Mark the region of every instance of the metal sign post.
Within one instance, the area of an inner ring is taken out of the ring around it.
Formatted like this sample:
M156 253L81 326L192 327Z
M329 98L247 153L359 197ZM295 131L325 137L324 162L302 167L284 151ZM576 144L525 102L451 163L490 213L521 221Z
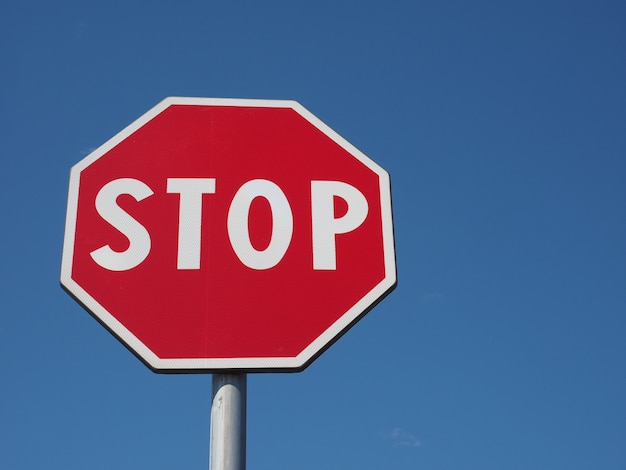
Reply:
M247 375L243 373L234 373L230 374L214 374L212 381L212 400L210 424L210 455L209 470L245 470L246 464L246 411Z

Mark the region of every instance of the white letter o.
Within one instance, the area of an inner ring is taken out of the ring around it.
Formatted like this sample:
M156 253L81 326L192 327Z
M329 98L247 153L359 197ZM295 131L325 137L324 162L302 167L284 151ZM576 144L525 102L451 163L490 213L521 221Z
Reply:
M293 232L293 217L290 205L285 195L278 185L268 180L256 179L247 182L239 188L232 201L227 218L227 228L231 244L236 254L242 263L251 269L264 270L276 266L281 260L289 247ZM248 219L251 203L257 197L263 197L269 202L272 214L272 231L269 245L263 250L257 250L251 245Z

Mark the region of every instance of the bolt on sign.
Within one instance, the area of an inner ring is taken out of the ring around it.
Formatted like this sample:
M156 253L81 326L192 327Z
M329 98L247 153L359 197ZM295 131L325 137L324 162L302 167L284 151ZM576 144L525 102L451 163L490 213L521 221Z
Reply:
M295 101L188 98L171 97L164 100L71 168L60 284L101 323L148 366L159 372L302 370L396 286L396 275L389 174Z

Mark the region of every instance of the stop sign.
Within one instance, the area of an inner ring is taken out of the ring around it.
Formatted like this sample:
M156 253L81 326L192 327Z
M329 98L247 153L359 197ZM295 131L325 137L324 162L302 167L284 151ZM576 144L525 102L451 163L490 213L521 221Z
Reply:
M74 166L71 172L60 284L123 343L154 371L301 370L396 286L396 276L389 177L384 170L295 101L167 98Z

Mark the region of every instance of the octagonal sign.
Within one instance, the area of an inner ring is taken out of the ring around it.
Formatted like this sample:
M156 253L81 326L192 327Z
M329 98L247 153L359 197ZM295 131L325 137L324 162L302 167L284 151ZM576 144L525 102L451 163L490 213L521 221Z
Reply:
M302 370L397 285L389 178L384 170L295 101L167 98L74 166L71 171L60 284L102 324L152 369L161 372Z

